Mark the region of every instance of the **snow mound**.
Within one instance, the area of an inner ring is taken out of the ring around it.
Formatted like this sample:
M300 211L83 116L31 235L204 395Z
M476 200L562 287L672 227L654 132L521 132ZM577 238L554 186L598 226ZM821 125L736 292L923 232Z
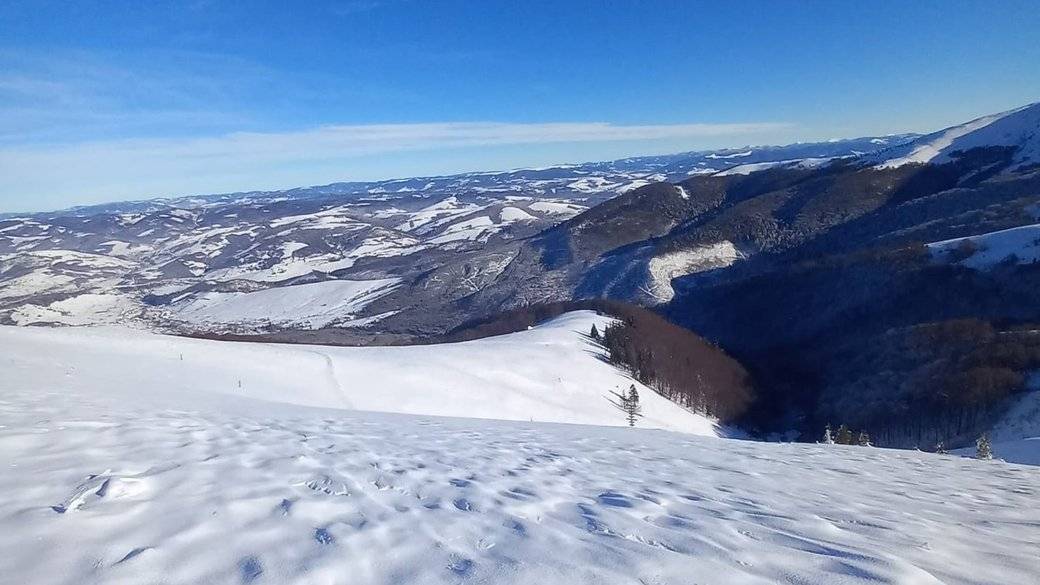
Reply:
M882 151L870 157L877 161L874 168L892 168L914 163L944 163L952 161L955 153L980 147L1001 146L1016 147L1016 152L1013 159L1015 166L1040 163L1040 103L1034 103L1020 108L997 114L986 116L918 138L906 144Z

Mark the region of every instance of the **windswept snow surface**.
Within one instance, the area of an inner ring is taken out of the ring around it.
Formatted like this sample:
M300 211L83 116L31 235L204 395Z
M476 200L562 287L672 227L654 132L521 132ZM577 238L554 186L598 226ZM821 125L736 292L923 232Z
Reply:
M1035 585L1040 578L1036 555L1040 542L1040 477L1034 468L914 452L840 446L753 443L656 430L399 415L290 405L285 400L341 406L359 396L389 396L396 380L410 378L433 393L453 386L424 371L384 369L376 380L351 371L339 355L348 349L269 347L166 338L118 336L108 331L0 328L5 373L0 391L0 573L4 582L41 584L204 583L253 584L616 584L978 585ZM486 368L485 401L505 408L503 388L522 388L532 373L598 382L589 364L559 342L559 333L589 317L571 315L529 332L457 346L475 350L445 357L445 365L469 355L470 367ZM456 408L477 407L471 396L459 396ZM321 371L340 382L319 384L314 376ZM539 369L523 363L540 354Z

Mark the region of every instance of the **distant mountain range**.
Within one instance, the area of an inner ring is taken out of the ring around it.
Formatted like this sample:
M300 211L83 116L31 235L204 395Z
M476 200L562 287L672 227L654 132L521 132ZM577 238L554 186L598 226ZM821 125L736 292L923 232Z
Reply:
M374 334L401 337L439 332L475 312L454 306L493 282L531 236L608 200L653 184L733 171L757 165L815 164L836 158L853 157L913 139L913 134L826 142L686 153L546 168L326 185L272 192L254 192L104 204L56 212L13 216L0 222L0 320L17 324L127 322L165 330L257 332L279 330L347 328L361 340Z
M376 197L396 194L436 196L440 194L466 192L475 194L523 191L530 195L571 195L582 196L593 193L619 193L656 181L679 181L693 175L710 174L740 165L798 159L854 156L906 142L919 136L913 133L878 137L868 137L813 143L801 143L783 146L750 146L733 149L685 152L677 154L633 157L611 161L561 165L547 167L371 181L344 182L274 191L256 191L117 202L75 207L52 213L63 215L91 215L105 213L129 213L152 212L172 208L186 209L210 205L289 199L332 197ZM14 217L27 214L6 213L0 217Z

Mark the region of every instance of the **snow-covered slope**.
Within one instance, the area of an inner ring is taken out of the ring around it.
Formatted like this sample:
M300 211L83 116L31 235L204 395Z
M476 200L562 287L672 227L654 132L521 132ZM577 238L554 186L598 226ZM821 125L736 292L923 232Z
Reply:
M567 314L526 332L456 344L389 347L338 347L225 342L182 338L116 328L63 329L0 327L0 354L7 360L3 383L10 388L58 388L152 399L178 404L190 395L192 403L223 402L230 396L309 406L416 414L605 425L625 425L625 417L608 399L612 391L624 391L634 382L640 390L643 415L639 425L715 436L716 428L710 420L685 410L624 375L602 359L604 351L584 336L595 322L602 331L608 320L586 310Z
M725 240L711 245L670 252L651 258L648 264L650 282L647 293L656 302L669 302L675 295L671 282L675 277L728 266L745 257L731 241Z
M1040 466L1040 372L1034 372L1027 380L1028 391L1015 397L1013 403L994 425L989 433L992 441L992 449L994 457L1010 462ZM975 448L967 448L957 452L966 456L973 456Z
M837 158L847 158L845 157L809 157L809 158L790 160L773 161L758 163L752 163L740 165L715 173L715 176L747 175L755 172L775 168L804 169L813 169L823 166Z
M195 296L183 303L173 303L172 308L178 318L202 324L213 323L236 323L250 325L262 323L290 323L303 328L317 328L340 322L350 323L354 315L373 301L391 292L399 283L398 279L359 280L333 280L268 289L251 292L210 292Z
M967 267L978 269L990 268L1001 262L1010 262L1015 264L1032 263L1040 260L1040 224L1017 227L978 235L952 239L931 243L927 245L934 259L938 261L949 261L961 255L966 256L956 261Z
M0 391L0 581L15 584L388 584L493 583L497 585L584 583L614 584L857 585L1035 585L1040 579L1036 553L1040 538L1040 477L1033 468L914 452L828 445L763 444L652 430L400 415L289 405L285 400L344 406L345 394L313 372L338 376L350 398L385 395L400 378L416 376L415 386L439 391L449 384L428 371L407 370L407 353L378 379L346 376L336 352L304 348L236 346L153 337L116 337L103 331L0 329L4 371ZM468 355L487 372L481 387L490 401L502 402L505 387L522 388L536 367L523 361L539 356L542 377L598 377L554 333L574 316L545 329L458 348L444 357L446 366ZM444 409L474 406L471 393ZM449 368L445 380L462 379Z
M905 144L881 151L871 156L878 168L891 168L913 163L943 163L951 161L954 154L980 147L1003 146L1016 148L1013 161L1016 165L1040 164L1040 102L1005 112L986 116L921 137Z
M1027 465L1040 466L1040 436L991 442L992 457L1006 462ZM975 458L977 450L975 446L972 446L951 451L955 454L970 458Z

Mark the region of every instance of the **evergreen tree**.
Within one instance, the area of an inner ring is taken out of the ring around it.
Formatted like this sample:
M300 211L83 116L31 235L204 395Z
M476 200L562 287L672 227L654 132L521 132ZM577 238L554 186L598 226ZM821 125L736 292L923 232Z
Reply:
M634 427L637 419L642 416L638 393L633 383L627 395L612 391L617 400L610 400L613 405L624 412L630 427Z
M844 445L851 445L853 441L853 436L851 430L844 424L839 426L837 433L836 443Z
M639 402L639 396L635 386L631 384L627 400L626 411L629 424L630 427L634 427L637 418L642 416L641 411L641 406Z
M987 433L983 433L976 441L976 459L993 459L992 446Z
M825 430L822 442L825 444L834 444L835 442L832 433L831 428L829 423L825 426Z
M872 446L869 436L865 431L860 431L858 438L858 445L868 447Z
M595 340L600 340L600 334L595 324L593 324L591 328L590 335L591 338Z

